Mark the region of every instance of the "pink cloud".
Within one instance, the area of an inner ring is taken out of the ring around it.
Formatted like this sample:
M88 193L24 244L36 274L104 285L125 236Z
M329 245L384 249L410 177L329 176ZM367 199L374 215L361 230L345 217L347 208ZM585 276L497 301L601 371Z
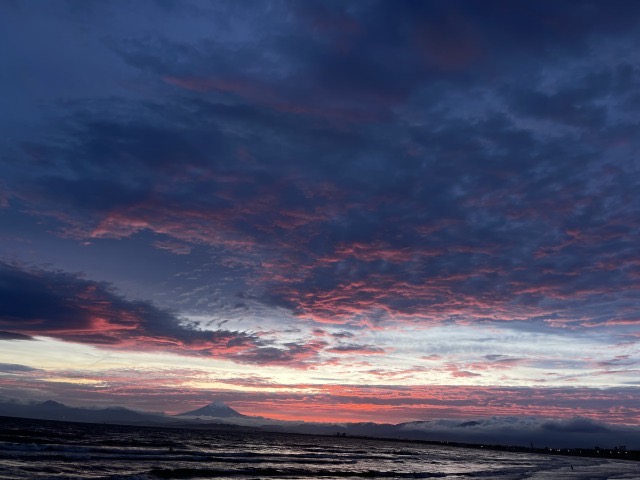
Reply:
M462 369L459 365L450 363L445 366L443 370L449 373L451 377L456 378L470 378L482 376L482 374Z
M8 331L29 336L47 336L66 341L89 344L111 349L132 350L157 350L189 355L229 358L262 346L264 342L254 335L241 332L224 330L201 330L170 312L156 307L148 302L127 300L114 292L108 284L87 280L79 276L61 272L30 269L0 263L0 284L4 285L4 294L9 291L27 302L21 310L13 313L8 309L0 318L0 326Z
M191 253L192 247L184 243L172 241L157 241L153 243L154 247L162 250L166 250L177 255L187 255Z
M442 356L437 354L430 354L432 355L424 356L420 357L421 359L429 361L436 361L442 359Z
M79 404L121 404L142 409L175 413L186 410L185 406L199 407L215 398L223 399L243 413L287 420L332 421L384 421L398 422L436 418L459 418L505 416L538 416L548 418L570 418L579 416L609 423L636 425L640 423L640 389L635 387L599 388L575 387L521 387L434 385L417 385L413 386L387 385L376 386L298 383L282 384L256 374L227 379L209 370L188 369L122 369L94 372L87 370L33 370L3 377L5 392L26 389L39 392L42 399L55 398ZM407 375L425 373L421 367L402 370L372 370L371 374L391 380ZM198 389L191 386L192 382L209 382L229 385L229 389ZM69 378L69 382L48 382L49 378ZM74 380L91 380L97 383L81 383Z

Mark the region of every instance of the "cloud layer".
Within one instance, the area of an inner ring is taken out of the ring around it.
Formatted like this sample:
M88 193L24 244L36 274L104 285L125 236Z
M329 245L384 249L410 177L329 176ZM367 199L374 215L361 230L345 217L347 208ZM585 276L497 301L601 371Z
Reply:
M316 322L355 324L380 318L440 322L528 321L578 329L637 324L638 266L634 251L639 228L635 183L639 165L633 160L635 115L624 106L639 93L633 60L614 53L636 41L634 3L618 9L558 4L510 9L499 3L447 5L405 2L301 7L273 1L267 19L287 34L247 29L258 21L248 9L235 11L244 40L202 38L186 43L182 23L157 40L110 37L101 48L107 62L121 62L150 81L142 93L121 93L114 99L79 99L64 109L64 120L47 131L58 140L46 141L40 136L16 144L4 177L12 181L7 195L12 209L51 218L61 235L85 240L124 239L150 231L161 237L153 246L184 255L200 244L240 258L248 265L238 280L261 285L265 301ZM288 20L277 19L281 11L289 11ZM97 15L93 6L82 15ZM15 17L27 14L16 6ZM272 55L261 55L260 44Z
M38 335L69 341L116 348L126 348L143 350L156 348L200 355L217 356L231 355L235 352L256 346L258 340L250 334L223 330L209 331L199 330L174 314L157 308L146 302L128 300L114 293L109 285L88 280L67 273L36 270L26 270L3 263L0 267L0 326L11 330L3 333L3 339L28 339Z
M640 262L636 253L640 231L638 108L640 97L640 5L622 0L614 6L590 2L414 1L314 2L267 1L251 6L232 2L164 4L149 0L130 5L120 1L88 5L3 3L0 8L1 63L8 66L0 84L7 101L0 122L7 139L0 147L0 340L9 349L0 362L46 368L10 356L36 351L38 342L21 341L45 337L117 351L161 352L230 362L232 368L277 370L284 385L300 372L343 385L392 383L418 388L431 384L536 386L543 385L630 389L635 399L639 358Z

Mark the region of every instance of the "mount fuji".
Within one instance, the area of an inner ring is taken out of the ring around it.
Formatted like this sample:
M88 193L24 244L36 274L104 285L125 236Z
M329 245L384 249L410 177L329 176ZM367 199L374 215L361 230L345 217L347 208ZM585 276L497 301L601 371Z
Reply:
M227 418L234 418L247 417L244 415L231 408L221 401L215 401L207 405L198 409L178 414L175 416L182 417L204 417Z

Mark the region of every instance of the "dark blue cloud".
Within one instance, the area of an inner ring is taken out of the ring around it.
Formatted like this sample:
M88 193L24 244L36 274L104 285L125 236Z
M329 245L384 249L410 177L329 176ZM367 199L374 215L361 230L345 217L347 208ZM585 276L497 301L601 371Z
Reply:
M570 433L580 433L587 434L607 432L609 431L606 426L585 418L576 418L562 423L556 422L546 422L541 425L542 429L555 432Z
M628 107L639 94L637 68L619 52L638 43L639 8L634 1L610 6L585 2L371 2L267 2L255 10L231 3L170 9L146 3L126 15L106 7L74 8L57 13L51 29L77 18L98 21L97 31L74 30L74 38L92 39L85 51L55 59L78 77L82 58L92 55L119 73L110 88L73 95L46 89L47 116L31 104L30 119L39 125L30 138L14 137L3 162L9 208L29 218L49 217L57 235L88 241L144 237L148 231L156 248L171 245L186 258L198 246L218 257L241 258L244 267L224 270L224 281L235 289L258 290L253 297L315 320L346 323L400 316L439 321L527 321L536 327L634 325L633 309L638 303L636 242L640 229L638 218L635 111ZM138 31L132 27L144 13L168 29ZM78 321L67 304L47 304L59 310L61 323ZM29 37L27 63L35 65L37 40ZM33 316L32 307L17 303L12 314ZM279 351L262 350L255 358L281 355ZM207 31L204 12L216 12Z
M31 336L19 333L6 331L0 331L0 340L35 340Z
M0 264L0 326L12 330L3 335L4 339L27 339L34 335L47 336L64 340L115 348L144 350L148 348L158 348L190 355L223 356L261 345L251 333L223 330L202 330L171 312L160 309L147 302L128 300L114 291L110 285L85 279L80 276L58 271L34 270L6 264Z

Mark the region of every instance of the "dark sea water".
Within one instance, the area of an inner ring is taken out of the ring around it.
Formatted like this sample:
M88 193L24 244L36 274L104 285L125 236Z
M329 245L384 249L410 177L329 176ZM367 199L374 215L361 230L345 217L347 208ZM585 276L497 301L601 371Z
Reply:
M150 479L175 478L208 479L212 478L237 479L439 478L448 480L478 478L504 480L541 479L640 479L640 462L491 451L376 440L296 435L242 431L190 430L70 423L0 418L0 479Z

